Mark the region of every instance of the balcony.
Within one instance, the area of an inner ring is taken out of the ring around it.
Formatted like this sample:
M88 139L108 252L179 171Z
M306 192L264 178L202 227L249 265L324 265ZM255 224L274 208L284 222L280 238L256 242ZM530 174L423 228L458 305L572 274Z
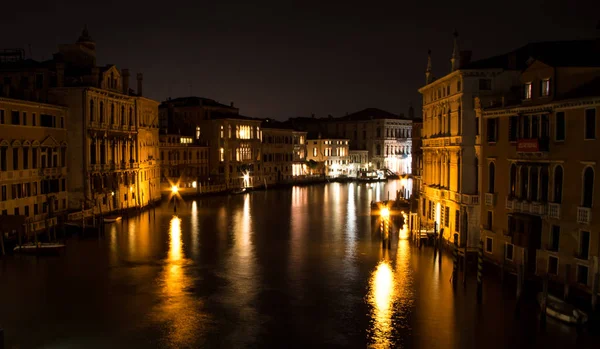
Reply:
M485 205L488 206L494 206L496 203L496 194L494 193L485 193Z
M462 194L462 204L469 205L479 205L479 195L477 194Z
M538 215L545 215L546 213L546 205L542 203L538 202L534 202L529 205L530 214L531 213Z
M544 153L549 151L549 143L548 138L530 138L526 139L517 139L517 153L529 154L536 153Z
M581 224L590 224L591 220L591 208L585 207L578 207L577 210L577 222Z
M549 218L560 219L561 207L561 205L557 203L549 203L548 206L548 214Z
M508 210L514 210L514 206L515 200L507 196L505 202L505 208Z

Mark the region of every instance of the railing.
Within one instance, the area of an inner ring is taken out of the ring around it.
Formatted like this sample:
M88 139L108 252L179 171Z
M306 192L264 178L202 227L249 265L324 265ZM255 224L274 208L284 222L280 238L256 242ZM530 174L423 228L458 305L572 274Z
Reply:
M583 224L590 224L591 220L591 208L585 207L578 207L577 210L577 222Z
M468 205L479 205L479 195L475 194L462 194L462 203Z
M505 200L505 208L508 210L514 210L514 199L511 198L507 196Z
M485 193L485 205L488 206L494 206L496 202L496 194L494 193Z
M549 152L549 142L547 138L533 138L529 139L517 139L517 153L528 153L545 152Z
M557 203L549 203L548 206L548 215L550 218L559 219L560 219L561 213L561 205Z
M533 202L535 203L531 203L529 207L531 213L533 213L539 215L545 215L546 211L546 205L538 202Z

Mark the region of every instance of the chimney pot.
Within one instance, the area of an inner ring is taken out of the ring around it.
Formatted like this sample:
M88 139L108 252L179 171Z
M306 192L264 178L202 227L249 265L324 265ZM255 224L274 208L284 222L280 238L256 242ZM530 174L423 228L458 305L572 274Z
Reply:
M144 95L143 94L142 86L143 78L143 74L141 73L137 73L137 94L140 96Z
M233 100L230 104L231 107L234 107L234 103Z

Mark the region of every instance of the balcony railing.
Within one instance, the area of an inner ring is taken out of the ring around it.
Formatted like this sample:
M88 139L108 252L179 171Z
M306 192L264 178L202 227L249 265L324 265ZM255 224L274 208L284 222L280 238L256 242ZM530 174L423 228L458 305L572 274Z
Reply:
M462 194L462 203L468 205L479 205L479 195L475 194Z
M529 209L531 213L539 215L545 215L546 211L546 205L542 203L536 202L529 204Z
M561 205L557 203L549 203L548 206L548 216L551 217L549 218L560 219L561 211Z
M578 207L577 210L577 222L583 224L590 224L591 220L591 208L585 207Z
M494 206L496 203L496 194L494 193L485 193L485 205L488 206Z
M514 208L514 199L511 198L507 196L505 202L505 208L509 210L513 210Z
M552 244L547 244L546 246L546 250L549 251L554 252L558 252L558 245Z

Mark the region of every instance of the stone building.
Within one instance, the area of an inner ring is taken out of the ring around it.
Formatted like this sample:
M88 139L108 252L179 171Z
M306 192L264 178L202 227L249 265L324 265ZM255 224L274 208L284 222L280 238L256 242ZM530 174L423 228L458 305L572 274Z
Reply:
M411 157L412 165L411 163L412 192L415 198L418 197L421 190L421 185L423 165L422 135L423 122L422 118L412 118L412 130L411 134L412 142L411 153Z
M324 174L329 177L336 177L342 175L348 175L350 158L349 151L349 139L322 138L316 139L307 139L307 159L308 161L312 160L323 165Z
M94 208L103 212L110 210L144 205L150 200L160 199L159 187L160 169L155 159L158 154L158 103L142 97L143 74L137 74L137 94L129 86L129 73L127 69L119 70L113 65L100 66L96 65L96 44L85 28L75 44L60 45L59 50L50 61L38 62L13 54L12 58L0 61L0 79L3 83L2 89L4 93L18 98L44 101L68 107L70 120L67 126L70 146L67 162L68 167L69 209Z
M169 191L173 185L176 185L182 193L198 193L202 184L207 183L209 175L209 150L208 146L190 136L185 136L174 134L160 135L161 191Z
M538 44L519 80L519 95L499 96L495 105L482 104L477 111L481 121L481 150L483 155L481 189L482 208L481 212L482 234L486 259L514 270L520 263L528 274L550 275L551 281L570 285L589 294L592 289L598 290L598 258L600 254L600 222L594 217L599 217L600 211L594 201L596 167L600 160L600 155L589 149L596 149L598 140L598 116L600 112L600 45L592 40Z
M166 132L173 134L187 133L190 129L195 130L194 138L199 139L202 133L198 123L202 120L210 120L212 114L219 115L228 114L239 115L239 109L234 107L232 103L228 106L211 99L207 98L193 96L191 97L183 97L171 99L162 102L159 107L160 128Z
M269 119L265 119L261 124L262 130L262 172L265 184L290 183L306 175L306 132L294 131L288 123L284 123Z
M70 150L67 146L67 125L69 121L67 108L42 103L5 98L0 98L0 185L1 189L0 208L2 215L24 216L29 225L29 231L39 230L56 223L56 216L67 209L68 192L67 181L67 154Z
M480 239L479 174L479 147L477 141L478 126L473 101L478 96L484 103L498 93L508 92L518 79L518 68L515 57L511 55L499 56L472 62L468 51L459 52L456 34L451 59L451 72L438 79L433 77L431 55L429 53L425 77L425 85L418 90L422 94L423 108L422 146L423 156L423 167L421 177L421 192L420 217L422 223L432 229L435 223L446 239L452 241L454 233L458 234L459 243L462 247L466 242L469 248L476 248Z
M369 165L369 155L367 150L349 150L349 154L350 158L349 163L350 163L348 176L355 177L358 175L358 172L365 171L369 170L370 166Z

